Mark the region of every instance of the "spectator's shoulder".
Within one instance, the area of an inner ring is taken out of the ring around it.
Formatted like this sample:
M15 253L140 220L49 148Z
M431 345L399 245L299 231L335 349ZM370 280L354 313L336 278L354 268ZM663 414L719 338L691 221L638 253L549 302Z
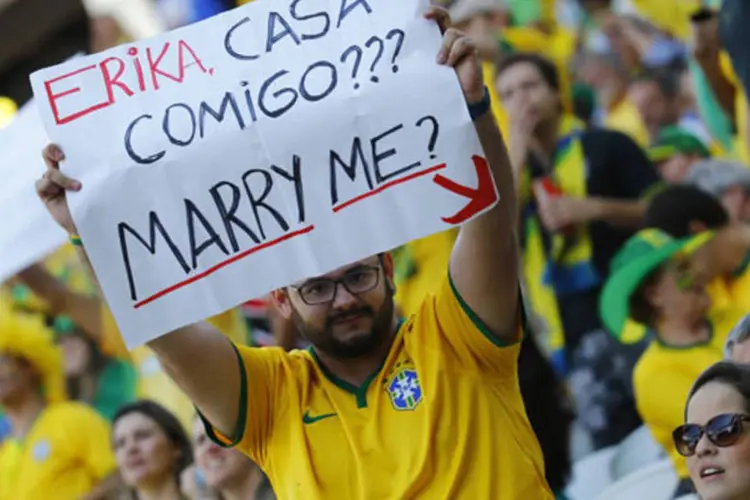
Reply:
M73 401L63 401L65 402L54 403L48 407L48 417L59 422L76 422L80 425L85 425L93 420L105 421L91 406L85 404Z

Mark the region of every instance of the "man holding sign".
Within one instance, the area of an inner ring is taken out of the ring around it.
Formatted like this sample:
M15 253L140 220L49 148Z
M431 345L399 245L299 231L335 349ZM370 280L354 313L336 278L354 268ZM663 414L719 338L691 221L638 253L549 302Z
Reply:
M272 296L281 313L293 320L312 345L308 352L250 348L234 345L205 322L188 325L149 342L167 372L191 398L203 416L210 436L223 446L235 446L259 464L268 475L279 498L516 498L551 499L539 446L525 414L518 386L516 363L523 332L522 304L519 298L517 243L515 237L516 205L511 170L502 137L493 118L474 43L462 33L452 28L445 10L431 7L424 17L438 22L444 35L436 62L454 68L485 156L465 157L467 164L473 162L481 181L474 193L469 205L476 216L456 219L454 225L466 221L459 234L445 278L416 314L404 321L394 321L393 260L389 253L380 253L321 275L275 290ZM48 169L36 188L54 219L78 241L82 258L86 256L68 206L66 191L81 191L82 183L59 172L62 151L52 145L45 152ZM435 182L450 185L450 180L436 176ZM501 196L491 184L494 177Z

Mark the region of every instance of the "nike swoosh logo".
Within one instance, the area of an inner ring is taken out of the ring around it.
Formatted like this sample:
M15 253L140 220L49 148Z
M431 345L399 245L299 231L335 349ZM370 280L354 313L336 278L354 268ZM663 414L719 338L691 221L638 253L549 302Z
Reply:
M315 416L311 416L307 411L303 416L303 424L311 424L331 417L335 417L337 415L334 413L332 413Z

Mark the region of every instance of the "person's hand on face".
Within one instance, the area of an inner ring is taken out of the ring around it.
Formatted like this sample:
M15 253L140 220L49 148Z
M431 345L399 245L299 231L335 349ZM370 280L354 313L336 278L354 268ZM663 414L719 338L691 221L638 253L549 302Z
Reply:
M507 109L510 117L509 146L511 163L515 171L520 171L527 162L529 154L533 148L534 140L534 131L539 121L539 115L534 105L530 101L519 99L511 100L511 102Z
M736 222L716 232L714 237L700 249L696 250L693 260L696 271L710 278L728 275L736 271L742 263L747 253L747 227L741 222Z
M543 225L548 231L558 231L574 225L590 222L598 218L599 206L596 200L585 198L579 198L567 196L558 196L554 197L538 193L536 197L538 206L539 215Z
M51 144L44 148L42 153L47 169L41 178L36 181L36 188L37 194L53 218L63 229L72 234L77 233L69 208L66 195L68 191L79 191L82 187L80 182L64 175L59 169L59 164L65 157L60 148Z
M470 104L477 103L483 99L485 93L482 69L476 45L473 40L464 33L451 26L451 21L448 13L443 7L431 6L424 16L429 19L437 22L443 35L443 42L437 57L437 63L454 67L466 100Z

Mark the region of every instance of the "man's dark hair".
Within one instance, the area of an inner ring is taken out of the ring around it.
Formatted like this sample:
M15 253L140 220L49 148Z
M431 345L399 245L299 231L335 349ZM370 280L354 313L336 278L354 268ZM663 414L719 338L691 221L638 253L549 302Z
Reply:
M666 99L671 100L676 99L680 94L680 71L676 68L664 67L648 70L644 70L635 77L633 83L644 82L650 82L657 85L661 93Z
M496 77L498 77L510 68L519 64L526 63L535 66L546 83L556 91L560 91L560 78L558 70L554 63L550 60L540 55L533 53L529 53L520 52L504 56L497 63Z
M729 216L719 200L710 194L696 187L687 185L673 185L667 187L653 198L647 210L644 220L644 227L660 229L675 238L681 239L692 235L691 223L696 222L702 223L707 229L712 230L721 229L730 223Z
M648 274L643 280L636 290L630 295L628 307L630 318L639 323L653 328L657 320L657 311L649 302L646 297L646 291L658 281L661 277L664 269L660 267Z

